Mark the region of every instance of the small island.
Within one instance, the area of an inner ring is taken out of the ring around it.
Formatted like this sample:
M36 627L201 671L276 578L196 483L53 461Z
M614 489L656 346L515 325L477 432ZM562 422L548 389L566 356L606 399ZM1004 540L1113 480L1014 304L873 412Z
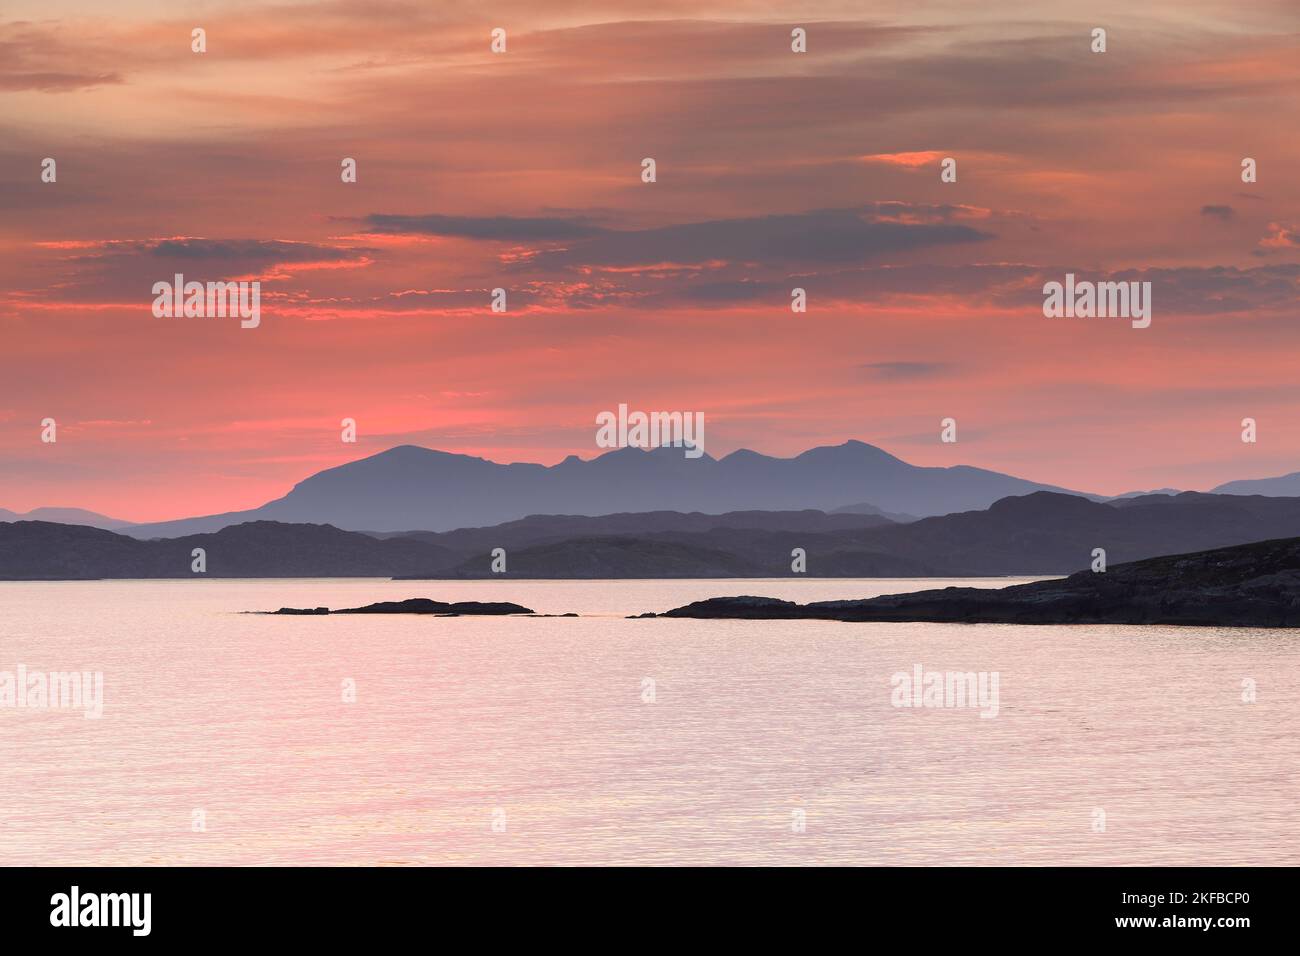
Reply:
M276 611L266 613L277 615L379 614L416 614L446 616L530 615L535 614L533 610L514 603L504 602L479 602L475 601L448 603L425 598L412 598L401 601L379 602L362 607L331 610L327 607L305 608L295 608L283 607Z

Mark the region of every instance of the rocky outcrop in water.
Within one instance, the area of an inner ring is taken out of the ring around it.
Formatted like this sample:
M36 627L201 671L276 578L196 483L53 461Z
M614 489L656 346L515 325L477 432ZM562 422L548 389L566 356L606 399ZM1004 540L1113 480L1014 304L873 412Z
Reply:
M479 602L473 601L448 603L425 598L414 598L401 601L380 602L356 608L345 608L332 611L324 606L312 609L284 608L269 613L280 615L376 614L417 614L445 616L535 614L531 609L510 602Z

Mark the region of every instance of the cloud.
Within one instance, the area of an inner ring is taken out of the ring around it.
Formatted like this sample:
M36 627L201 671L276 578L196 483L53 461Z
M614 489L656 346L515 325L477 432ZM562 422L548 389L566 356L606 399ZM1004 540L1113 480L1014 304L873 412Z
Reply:
M902 381L929 378L939 374L949 367L946 363L915 361L887 361L861 364L858 368L868 371L874 378L890 381Z
M698 222L643 230L611 231L563 249L540 252L529 264L538 267L629 267L673 263L708 263L743 262L763 265L844 264L940 246L975 243L994 238L992 234L961 224L896 221L858 207Z
M109 50L90 48L82 41L69 42L62 33L51 27L24 22L0 24L0 91L11 92L31 91L47 93L64 93L123 83L123 76L111 67L118 58Z
M379 249L277 239L170 237L144 239L66 240L36 243L37 249L58 255L40 275L46 280L41 285L13 291L26 302L132 303L158 280L169 280L174 272L195 273L194 278L212 280L249 276L267 280L282 279L291 274L320 270L357 269L372 265Z
M934 163L946 155L943 151L931 151L890 153L867 155L860 157L862 162L877 163L908 168L914 168Z
M43 248L77 253L66 257L71 261L96 261L108 258L127 258L146 257L198 261L220 261L237 262L244 266L263 264L337 262L367 258L379 251L371 248L274 239L211 239L199 237L172 237L166 238L79 241L75 240L38 243Z
M153 241L146 247L149 254L157 257L196 260L236 260L244 262L283 263L331 262L357 259L376 253L375 249L334 246L317 243L282 240L254 239L217 240L201 238L183 237Z
M1255 251L1255 255L1266 255L1283 250L1300 247L1300 228L1291 223L1270 222L1267 227L1267 234L1259 240Z
M639 309L668 310L682 307L715 309L736 306L789 308L792 287L805 288L812 309L830 305L859 307L865 304L909 303L918 299L983 306L1011 300L1020 309L1042 285L1041 271L1038 266L1010 263L949 265L924 263L873 265L860 268L753 269L725 264L668 270L602 271L586 284L567 290L562 299L568 308L597 308L608 305L625 305Z
M1215 218L1225 222L1231 220L1235 215L1235 211L1231 206L1225 205L1205 205L1201 207L1200 213L1203 216Z
M0 89L9 92L28 90L43 92L67 92L92 88L109 84L119 84L123 82L122 76L116 73L94 74L86 74L55 72L17 72L9 70L0 73Z
M478 240L519 242L565 240L591 237L607 231L579 218L543 217L470 217L433 214L415 215L370 214L364 221L368 229L376 233L391 234L417 234Z
M1300 264L1279 264L1245 269L1231 266L1134 269L1091 272L1074 265L1047 266L1018 263L924 264L872 265L856 269L825 270L719 278L703 270L676 275L669 291L659 276L620 272L608 284L594 283L560 296L569 308L588 308L624 304L640 309L667 310L684 306L699 308L752 307L788 309L792 287L806 288L810 308L884 306L932 309L991 310L1032 315L1041 313L1043 283L1062 280L1068 271L1080 278L1096 281L1151 281L1155 308L1163 315L1263 314L1284 311L1300 296ZM875 373L888 374L882 366Z

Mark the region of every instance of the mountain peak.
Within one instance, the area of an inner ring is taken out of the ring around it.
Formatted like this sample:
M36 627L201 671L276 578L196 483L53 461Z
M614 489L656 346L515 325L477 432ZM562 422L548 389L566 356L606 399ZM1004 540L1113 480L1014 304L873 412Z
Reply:
M827 445L814 447L798 455L795 459L821 458L847 460L863 462L874 461L884 463L906 464L901 460L876 446L853 438L838 445Z
M473 457L456 453L448 452L408 443L394 446L380 452L367 456L359 461L382 459L416 459L440 456L451 457Z

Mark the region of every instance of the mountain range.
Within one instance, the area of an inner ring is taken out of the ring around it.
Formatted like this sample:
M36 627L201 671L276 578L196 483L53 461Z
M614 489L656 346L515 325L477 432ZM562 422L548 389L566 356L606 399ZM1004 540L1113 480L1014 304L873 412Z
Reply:
M1001 499L987 509L938 516L903 524L885 521L856 528L825 527L826 515L802 527L768 525L754 517L746 525L702 516L695 529L631 532L613 527L603 532L579 525L564 535L556 525L546 536L511 534L538 521L481 530L477 538L455 539L466 532L418 537L456 550L474 540L474 552L462 562L426 576L491 578L488 540L508 550L507 576L544 578L659 577L742 577L791 576L792 549L803 548L809 576L848 577L966 576L1069 573L1090 566L1093 548L1104 548L1110 564L1168 554L1204 550L1289 535L1300 536L1300 498L1238 497L1190 492L1097 502L1078 496L1046 492Z
M170 537L208 531L251 520L326 523L349 530L380 532L415 530L442 531L460 527L497 524L535 514L595 515L659 511L720 513L739 510L780 511L850 507L903 516L927 516L985 507L1002 497L1061 488L971 466L927 467L913 466L876 447L851 440L839 446L818 447L791 458L776 458L741 449L722 458L685 458L680 448L618 449L586 461L573 455L553 466L526 463L500 464L480 458L404 445L315 474L294 486L285 496L248 511L134 526L127 532L137 537Z
M874 446L855 440L836 446L817 447L790 458L777 458L742 449L717 460L707 455L689 460L677 448L642 449L622 448L585 461L573 455L553 466L525 463L502 464L475 457L404 445L310 475L282 497L248 510L137 525L76 508L40 508L22 515L0 509L0 521L37 520L119 530L141 539L208 533L251 521L328 524L340 529L385 534L422 530L440 532L459 528L491 526L540 514L587 516L663 512L717 514L736 511L814 511L876 515L897 522L986 508L1002 498L1040 491L1064 492L1097 501L1177 495L1176 489L1129 493L1111 498L1078 492L972 466L926 467L912 465ZM1299 473L1274 478L1227 482L1212 493L1238 495L1300 496Z
M43 522L0 523L0 579L191 578L192 549L204 549L208 577L276 577L375 576L409 578L632 578L792 576L792 550L803 549L809 577L884 577L1061 574L1089 567L1095 548L1104 548L1109 564L1290 536L1300 537L1300 498L1242 497L1188 492L1100 502L1050 491L1001 499L988 508L898 523L878 515L816 511L701 513L658 512L601 516L538 515L494 526L441 532L361 533L320 524L252 521L208 533L144 540L100 529ZM491 552L498 547L506 551L506 573L497 575L491 569Z

